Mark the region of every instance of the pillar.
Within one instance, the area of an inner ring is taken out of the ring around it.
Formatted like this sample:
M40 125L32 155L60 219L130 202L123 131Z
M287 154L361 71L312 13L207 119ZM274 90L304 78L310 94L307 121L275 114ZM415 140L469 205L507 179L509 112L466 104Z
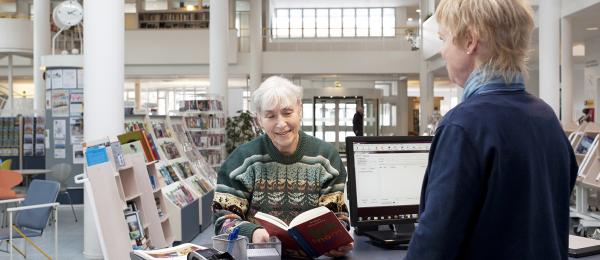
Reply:
M34 12L33 29L34 36L33 37L34 42L33 45L33 71L34 95L34 111L43 115L45 112L45 103L46 99L45 94L45 84L43 78L43 72L41 69L41 58L42 56L51 54L50 15L50 1L46 0L34 0L33 3Z
M561 90L561 122L565 125L573 124L573 71L572 48L573 47L572 40L572 26L570 18L562 18L561 21L561 81L562 85Z
M124 70L124 2L120 0L85 0L84 5L84 15L85 19L84 34L84 111L84 138L86 142L116 136L124 131L124 102L123 98ZM86 218L84 228L84 255L89 258L96 258L99 248L96 240L98 236L93 218ZM85 206L85 212L91 211L89 202Z
M228 103L227 97L228 79L228 59L227 50L229 45L228 42L228 16L229 1L219 0L210 0L210 6L209 43L209 76L210 84L208 90L208 94L217 96L223 99L223 108L227 111Z
M560 94L559 72L560 36L559 32L560 26L560 0L547 0L539 2L539 72L540 98L550 105L558 116L560 110L559 92Z
M398 102L396 107L397 111L397 116L396 121L400 136L404 136L408 135L408 125L409 115L407 83L407 79L402 79L397 81L398 85L397 84L398 90Z
M262 42L263 44L262 23L262 0L251 0L250 7L250 65L250 90L252 91L258 88L261 83L262 79L262 53L263 49Z

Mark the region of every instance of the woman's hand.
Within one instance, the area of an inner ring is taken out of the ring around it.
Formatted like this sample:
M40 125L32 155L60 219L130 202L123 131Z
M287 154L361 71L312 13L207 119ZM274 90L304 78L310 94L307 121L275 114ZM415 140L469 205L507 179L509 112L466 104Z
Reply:
M254 230L254 231L252 235L252 243L265 243L269 241L269 235L265 228L261 228Z
M340 257L344 256L350 251L353 249L353 243L349 243L348 245L342 246L337 249L332 250L324 254L327 256L330 257Z

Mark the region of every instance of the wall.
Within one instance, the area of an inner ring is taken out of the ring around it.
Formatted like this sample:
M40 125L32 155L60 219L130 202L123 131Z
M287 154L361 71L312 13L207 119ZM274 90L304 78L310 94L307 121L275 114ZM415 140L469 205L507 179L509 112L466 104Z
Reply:
M167 64L179 65L186 64L209 64L209 29L200 29L198 30L129 30L125 31L125 64L130 65L142 64L146 65ZM237 63L237 58L238 50L236 34L236 30L229 30L229 35L228 60L229 63Z

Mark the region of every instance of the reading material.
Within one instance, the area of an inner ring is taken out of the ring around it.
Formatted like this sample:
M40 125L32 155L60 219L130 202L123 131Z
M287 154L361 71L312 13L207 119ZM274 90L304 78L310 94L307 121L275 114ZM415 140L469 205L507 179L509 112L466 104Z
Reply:
M186 243L173 247L155 250L135 250L132 252L136 255L148 260L160 259L179 260L186 260L189 253L196 251L203 250L207 250L208 248L189 243Z
M325 207L321 206L302 213L294 218L288 225L278 218L271 215L259 212L255 216L256 220L266 229L269 234L278 237L282 242L284 251L292 253L298 249L302 249L309 256L316 258L329 251L351 243L353 239L332 211Z
M569 235L569 248L568 252L569 256L574 257L581 257L593 255L600 253L600 240L597 240L573 235Z

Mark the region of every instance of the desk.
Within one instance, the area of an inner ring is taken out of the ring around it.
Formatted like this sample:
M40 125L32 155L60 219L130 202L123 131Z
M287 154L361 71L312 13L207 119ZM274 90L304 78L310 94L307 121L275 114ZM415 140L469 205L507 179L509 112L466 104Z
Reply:
M383 249L370 243L369 238L365 236L358 236L351 230L351 234L355 240L354 245L354 249L343 259L358 260L398 260L403 259L408 251L399 249ZM212 237L214 234L212 225L190 242L192 243L207 247L212 247ZM600 255L598 255L580 258L570 258L568 259L587 260L600 260ZM142 259L132 255L131 260L137 260ZM332 259L323 256L317 259Z
M52 170L46 169L24 169L20 170L14 170L18 172L19 172L23 175L24 179L24 186L28 187L32 176L39 175L44 175L52 172Z

